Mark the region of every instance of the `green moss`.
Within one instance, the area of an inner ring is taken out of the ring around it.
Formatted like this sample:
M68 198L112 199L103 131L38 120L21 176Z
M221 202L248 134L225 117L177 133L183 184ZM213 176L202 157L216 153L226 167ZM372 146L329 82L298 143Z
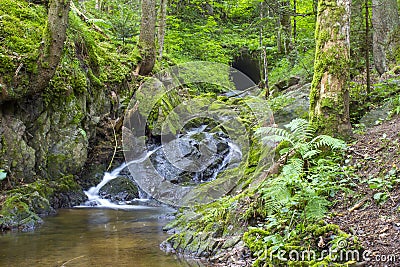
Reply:
M43 26L46 20L46 11L44 6L32 4L26 1L3 0L0 4L0 15L1 19L0 32L0 59L0 83L3 84L5 90L8 97L13 98L21 97L27 93L29 89L28 85L30 74L34 73L36 69L36 63L39 53L39 46L42 38L43 30ZM14 86L14 81L18 81L18 87ZM19 72L15 75L17 68L19 68Z
M76 182L73 175L67 175L50 181L39 179L32 183L17 187L6 192L6 199L0 208L0 230L18 229L23 230L30 230L42 222L42 219L38 216L44 216L53 213L54 211L50 201L53 197L60 194L73 192L77 191L81 191L81 187Z
M333 94L340 94L339 90L343 91L347 90L347 82L349 74L350 59L348 57L348 49L345 44L339 45L333 45L333 42L343 43L346 37L339 33L341 25L337 23L346 13L345 6L337 6L337 2L320 1L319 12L320 19L326 25L330 25L329 29L322 29L319 23L316 27L316 41L317 39L314 75L310 95L310 117L313 124L320 130L329 133L336 133L340 130L338 125L342 123L340 117L330 116L325 114L343 114L343 95L337 95L334 97L328 97L321 99L320 91L321 81L324 75L329 75L328 82L324 84L324 91ZM346 82L343 84L337 84L336 86L343 88L330 88L334 82L334 79ZM316 111L317 101L320 101L321 110ZM325 11L329 8L329 13Z

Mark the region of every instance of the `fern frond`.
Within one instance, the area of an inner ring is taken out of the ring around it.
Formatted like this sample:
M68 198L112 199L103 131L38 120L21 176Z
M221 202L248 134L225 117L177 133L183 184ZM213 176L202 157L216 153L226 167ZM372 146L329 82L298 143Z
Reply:
M310 150L304 153L303 158L304 159L309 159L316 155L320 153L321 151L317 149L312 149L314 150Z
M297 119L292 120L291 122L285 125L285 128L287 128L292 132L299 128L304 128L307 124L308 126L308 121L304 119L297 118Z
M261 139L264 143L268 143L270 141L280 142L283 141L287 141L293 145L293 136L289 132L284 129L277 128L271 127L260 127L260 128L256 130L255 135L261 137Z
M296 142L305 142L313 137L314 133L315 133L315 129L307 120L301 119L295 119L288 124L284 126L290 130Z
M317 196L313 196L313 197L309 199L305 207L305 214L307 219L312 220L317 220L322 219L325 215L328 209L328 207L331 203L326 199L323 197Z
M282 181L277 177L269 183L268 184L267 186L263 188L262 193L263 198L265 202L265 207L267 208L268 212L269 213L278 212L289 202L291 197L291 193L283 181Z
M310 142L315 148L319 148L324 146L328 147L332 149L337 149L342 150L346 148L346 143L342 140L326 135L320 135L316 137Z
M290 160L289 158L288 164L284 165L282 169L282 175L285 176L293 177L294 176L298 176L302 174L303 172L304 162L302 159L296 158L291 158Z

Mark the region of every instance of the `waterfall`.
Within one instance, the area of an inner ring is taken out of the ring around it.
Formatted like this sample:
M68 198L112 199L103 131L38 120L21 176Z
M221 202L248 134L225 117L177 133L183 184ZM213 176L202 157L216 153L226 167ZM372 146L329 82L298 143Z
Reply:
M149 159L154 169L154 175L159 175L156 177L162 177L166 187L177 185L183 185L189 187L195 187L200 184L210 182L217 179L218 174L228 168L237 167L242 159L242 150L237 144L233 143L225 133L221 132L214 132L210 133L207 129L208 125L202 125L196 128L192 128L181 134L174 140L164 143L155 138L156 142L149 142L153 148L139 158L122 164L110 172L105 172L101 181L97 185L90 188L84 192L89 200L79 207L94 207L120 209L134 209L138 207L142 207L152 196L146 193L146 187L142 189L137 186L139 195L133 195L129 198L116 198L111 194L111 200L103 198L100 192L105 185L116 178L123 176L122 171L130 165L144 162ZM142 169L145 167L140 164L131 169L129 178L133 183L133 179L153 181L153 173ZM174 190L171 194L176 194ZM133 199L135 196L140 198ZM147 206L152 204L146 203ZM153 153L155 154L150 158Z
M86 201L85 205L77 206L75 207L94 207L115 208L122 209L137 208L137 206L131 205L122 205L113 203L106 199L104 199L99 195L100 189L110 181L120 176L121 171L127 167L132 164L144 162L148 158L161 147L159 147L151 151L148 151L144 156L138 159L130 161L131 162L121 164L121 165L110 172L105 172L102 179L100 183L84 192L87 197L88 197L88 201ZM138 199L138 203L140 201L147 201L147 199Z

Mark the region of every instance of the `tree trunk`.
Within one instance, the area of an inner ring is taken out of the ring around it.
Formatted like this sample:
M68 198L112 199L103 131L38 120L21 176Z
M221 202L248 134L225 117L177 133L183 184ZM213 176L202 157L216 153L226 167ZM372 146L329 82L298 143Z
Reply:
M141 75L146 75L150 73L153 69L155 62L156 54L155 37L156 15L155 0L142 0L142 14L140 30L139 41L138 47L140 52L141 60L138 65L137 69L137 73Z
M394 42L390 42L389 39L390 35L398 28L400 24L397 0L372 0L372 15L373 37L373 54L375 67L379 74L382 74L388 70L388 64L390 63L390 59L388 63L388 55L393 51L395 46L399 45Z
M369 94L371 90L370 67L370 55L369 51L370 47L370 44L369 40L370 36L369 15L369 0L365 0L365 59L366 63L365 64L366 70L367 88L366 92Z
M158 37L158 45L159 50L158 57L160 61L162 58L163 53L164 41L166 28L166 24L167 6L167 0L160 0L160 13L159 18Z
M289 55L291 51L292 47L292 27L291 23L290 6L290 1L285 0L280 2L280 17L281 15L280 21L282 29L283 37L283 42L285 55Z
M335 136L339 135L345 137L351 135L351 126L349 116L349 95L348 91L350 42L349 38L350 22L350 12L351 0L331 1L319 0L318 5L318 9L316 31L316 50L313 80L310 95L310 120L317 128L319 132L330 134Z
M268 100L269 96L269 92L268 75L268 66L266 50L263 40L264 28L264 15L265 1L261 1L260 4L260 19L261 21L260 28L259 43L261 51L261 70L260 68L261 74L260 72L261 81L260 83L261 87L265 89L265 96Z
M41 91L47 87L52 77L54 76L56 69L60 62L66 38L66 31L68 24L68 15L70 7L70 0L49 0L48 21L48 26L46 27L42 43L40 48L40 52L37 64L37 74L35 74L31 82L32 93L36 93Z

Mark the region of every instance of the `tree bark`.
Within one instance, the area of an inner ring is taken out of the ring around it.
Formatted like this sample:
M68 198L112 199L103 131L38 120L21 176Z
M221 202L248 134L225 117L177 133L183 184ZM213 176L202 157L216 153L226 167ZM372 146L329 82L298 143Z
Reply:
M289 55L291 51L292 47L292 27L291 22L290 5L290 1L286 0L280 2L280 14L281 18L280 21L282 29L283 37L283 42L285 55Z
M292 30L290 8L290 1L286 0L279 0L274 7L277 13L277 43L278 53L283 53L287 56L291 50L292 43L291 42L292 34Z
M365 63L366 71L367 87L366 92L369 94L371 90L370 67L370 54L369 50L370 48L370 44L369 40L370 36L369 16L369 0L365 0L365 47Z
M388 70L388 64L390 64L390 60L388 60L388 55L393 51L395 46L400 45L389 41L389 38L393 31L399 28L400 24L397 0L372 0L372 15L373 37L373 55L375 67L379 74L382 74Z
M260 83L261 87L265 89L265 96L268 100L269 96L269 92L268 75L268 64L266 50L263 40L264 28L264 15L265 1L261 1L260 4L260 19L261 21L260 28L259 43L261 51L261 67L260 71L261 81Z
M350 58L349 60L350 48L350 41L349 37L350 23L350 12L351 0L341 0L333 1L319 0L318 5L318 9L316 31L316 50L314 70L314 75L310 95L310 120L317 128L319 132L330 134L334 136L341 136L345 137L351 135L351 126L349 116L349 98L348 87Z
M155 0L142 0L142 14L140 30L139 41L138 46L141 58L141 60L137 67L137 73L141 75L146 75L150 73L153 69L155 63L156 55L155 37L156 15Z
M48 14L48 25L46 29L40 49L39 57L37 63L38 68L37 73L33 78L31 82L32 86L32 92L36 93L45 89L48 85L52 77L54 76L56 69L60 62L66 38L66 32L68 25L68 15L70 7L70 0L50 0Z
M159 60L161 60L163 55L164 42L166 27L167 4L167 0L160 0L160 13L159 18L158 37L158 45L159 51L158 56Z

